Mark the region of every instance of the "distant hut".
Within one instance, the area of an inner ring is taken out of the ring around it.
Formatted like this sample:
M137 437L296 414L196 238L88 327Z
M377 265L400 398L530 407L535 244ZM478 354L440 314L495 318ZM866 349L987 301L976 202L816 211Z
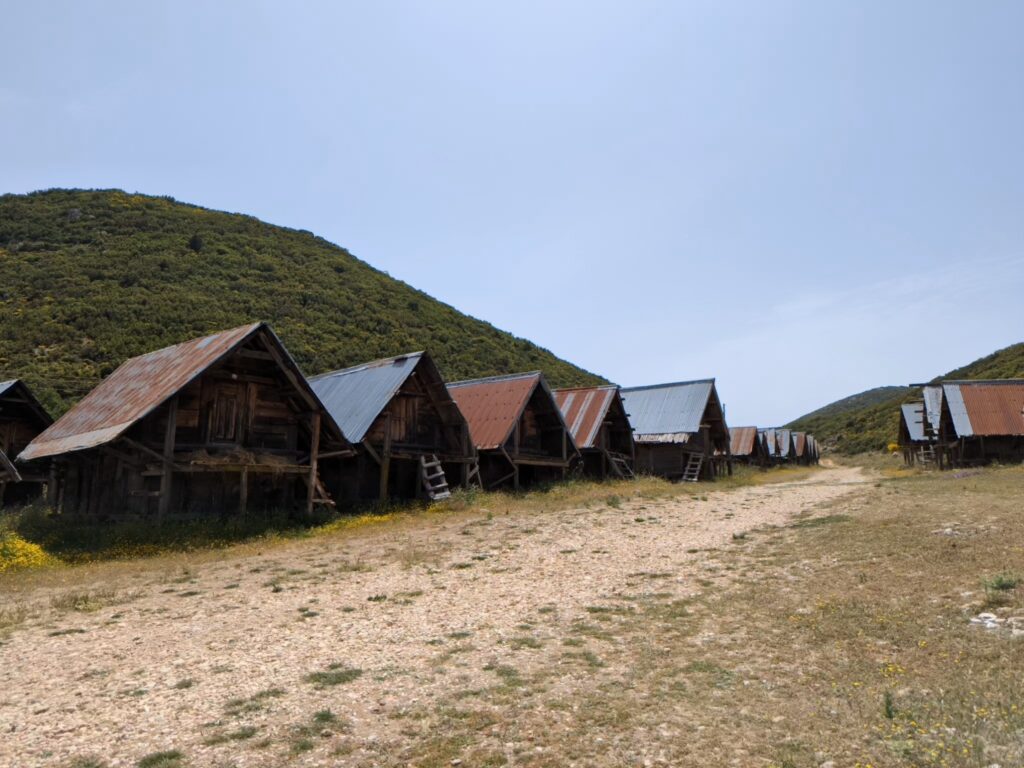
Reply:
M795 451L792 430L786 429L776 429L775 431L777 446L777 457L780 462L789 462L793 460L795 455Z
M811 463L808 443L806 433L795 430L791 432L793 449L793 460L800 465L808 465Z
M941 403L934 391L925 393L932 402L926 401L926 422L931 428L931 407L937 404L941 409L938 419L937 440L940 466L968 466L988 463L994 461L1018 463L1024 459L1024 379L972 380L942 382Z
M339 476L327 479L329 487L350 488L349 494L359 498L402 499L425 497L433 500L448 497L450 484L465 484L476 467L476 453L470 440L468 424L449 393L441 374L428 353L415 352L320 375L310 379L310 384L349 440L365 447L359 456L342 466Z
M632 479L635 456L635 445L631 428L618 387L613 385L595 387L558 389L554 391L555 398L582 458L583 471L589 476L604 478L610 476Z
M778 463L779 459L778 454L778 446L775 429L760 429L759 434L762 439L767 460L769 464L773 464Z
M713 378L693 381L621 389L623 400L631 422L637 447L636 471L692 482L702 479L714 479L729 464L730 436ZM724 457L716 460L716 453Z
M579 454L551 390L539 371L450 383L447 388L469 424L471 438L478 452L480 477L483 487L489 489L509 484L516 489L534 484L563 478L570 462Z
M27 461L52 458L56 477L50 488L50 502L65 514L93 518L132 516L164 518L279 510L313 510L315 505L334 506L319 477L322 462L351 456L354 451L331 416L327 413L277 336L264 323L255 323L162 349L126 361L73 408L29 444L18 458Z
M46 478L47 469L46 462L38 462L16 466L13 461L34 438L52 424L52 419L24 382L20 380L0 381L0 506L29 502L41 494Z
M820 456L819 447L815 437L811 434L807 434L807 438L809 450L810 463L814 465L818 464L820 460Z
M916 403L901 404L901 413L898 442L902 451L905 463L909 466L917 464L925 465L935 462L935 443L926 433L926 407L924 401Z
M768 458L766 452L764 437L756 427L730 427L730 451L733 459L750 465L763 466L767 464Z

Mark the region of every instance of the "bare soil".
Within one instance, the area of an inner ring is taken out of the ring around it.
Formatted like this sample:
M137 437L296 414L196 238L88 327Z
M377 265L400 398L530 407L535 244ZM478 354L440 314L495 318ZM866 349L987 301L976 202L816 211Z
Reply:
M449 765L543 764L544 741L521 731L509 742L500 727L521 707L549 707L549 727L558 729L562 708L575 712L572 728L580 729L579 712L607 686L627 685L641 659L610 628L621 614L653 616L645 632L678 626L673 611L685 615L685 600L711 585L743 576L722 566L715 552L743 545L748 532L785 523L864 493L872 479L855 467L822 470L805 481L720 490L704 485L681 488L678 498L628 501L547 512L424 514L409 520L274 547L265 552L228 552L213 556L156 559L150 563L70 569L59 579L43 579L0 598L24 617L0 645L0 765L20 768L55 765L133 766L148 754L172 750L166 766ZM643 754L634 744L597 749L580 764L651 764L661 743L682 737L668 729L646 734ZM604 728L596 722L591 733L599 746Z

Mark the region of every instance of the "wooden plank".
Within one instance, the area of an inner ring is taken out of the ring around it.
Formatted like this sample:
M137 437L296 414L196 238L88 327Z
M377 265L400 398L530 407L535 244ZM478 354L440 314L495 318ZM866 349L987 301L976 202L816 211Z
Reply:
M314 411L311 415L311 442L309 472L307 507L307 514L312 514L314 502L315 488L317 480L317 471L319 456L319 449L321 425L321 415L319 411Z
M161 478L160 493L158 504L158 519L161 523L169 510L173 473L173 461L177 421L177 413L178 397L174 395L169 402L168 407L167 424L165 430L162 461L163 465L163 474Z
M240 487L239 510L240 514L245 517L247 513L248 503L248 469L243 469L240 474Z

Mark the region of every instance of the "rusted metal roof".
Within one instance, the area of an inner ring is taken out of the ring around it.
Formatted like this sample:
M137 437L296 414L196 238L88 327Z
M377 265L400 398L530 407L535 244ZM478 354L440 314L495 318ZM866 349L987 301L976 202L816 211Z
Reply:
M551 401L551 408L568 433L570 450L575 452L576 448L571 432L566 424L552 392L540 371L522 373L449 383L448 390L468 423L471 437L477 450L494 450L504 445L536 389L542 390Z
M281 342L265 323L254 323L175 345L127 360L55 423L34 439L18 458L25 461L97 447L117 439L136 423L154 411L189 383L261 330L265 330L285 365L289 368L302 392L312 404L320 406L316 396ZM325 412L324 425L338 438L345 440L333 419Z
M794 431L792 435L795 453L796 457L804 457L806 450L806 433Z
M477 450L488 450L500 448L506 442L536 387L541 383L542 377L539 371L450 383L448 390L468 422L472 439Z
M593 448L601 426L607 418L609 409L620 391L615 384L595 387L558 389L554 391L554 398L578 448Z
M774 429L761 429L759 432L765 441L765 447L768 455L774 457L777 453L777 439Z
M756 427L730 427L729 432L730 432L731 454L734 456L748 456L755 452L755 442L758 438L758 431Z
M986 381L968 381L942 382L943 393L951 414L955 430L959 437L982 436L1024 436L1024 380L990 380Z
M909 403L901 405L901 416L909 437L912 442L923 442L927 439L925 434L924 417L926 407L924 402L918 403Z

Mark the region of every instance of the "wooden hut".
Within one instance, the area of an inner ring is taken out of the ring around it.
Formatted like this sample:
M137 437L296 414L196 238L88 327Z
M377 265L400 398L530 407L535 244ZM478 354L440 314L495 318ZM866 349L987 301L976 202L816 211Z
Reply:
M795 430L791 432L793 451L793 461L804 466L810 465L811 461L810 457L809 446L806 433Z
M898 440L906 465L911 466L916 464L925 465L934 463L936 455L935 450L935 443L926 433L925 402L901 404L900 423Z
M365 450L341 468L340 474L326 479L328 486L364 499L407 499L423 497L433 500L449 497L449 484L467 484L476 469L476 452L470 440L468 424L449 393L442 377L430 356L424 352L414 352L312 377L310 385L351 442L361 444Z
M768 464L777 464L779 460L778 455L778 446L775 429L760 429L758 430L763 442L765 454Z
M0 381L0 506L26 503L40 496L47 476L47 466L45 461L15 466L14 460L34 438L52 424L52 419L22 380Z
M471 437L479 456L479 473L483 487L488 489L509 485L515 489L563 478L569 465L578 455L574 441L551 391L540 371L449 383L448 389L469 425Z
M637 447L636 471L692 482L702 479L713 479L729 466L730 436L713 378L694 381L621 389L623 400L631 422Z
M792 430L781 428L774 430L777 445L776 456L778 461L783 463L792 461L795 453Z
M622 478L634 478L633 467L635 456L635 445L631 428L618 387L614 385L593 387L556 389L554 396L582 458L582 466L584 473L590 476L604 478L610 476Z
M734 460L748 464L762 467L767 465L768 461L764 437L756 427L730 427L730 452Z
M937 419L936 440L939 465L943 467L980 465L994 461L1017 463L1024 460L1024 380L1018 379L1000 380L969 380L941 382L941 399L933 392L926 391L925 411L926 423L932 429L933 419ZM936 406L940 409L937 416L932 416L932 409Z
M807 436L809 456L809 463L813 465L819 464L820 458L820 453L818 444L816 439L813 434L808 434Z
M289 510L311 512L315 505L335 505L320 481L320 464L353 455L353 449L331 416L327 413L277 336L264 323L255 323L187 342L130 359L23 450L20 460L53 459L54 479L49 488L50 503L64 514L94 518L226 515L233 512Z

